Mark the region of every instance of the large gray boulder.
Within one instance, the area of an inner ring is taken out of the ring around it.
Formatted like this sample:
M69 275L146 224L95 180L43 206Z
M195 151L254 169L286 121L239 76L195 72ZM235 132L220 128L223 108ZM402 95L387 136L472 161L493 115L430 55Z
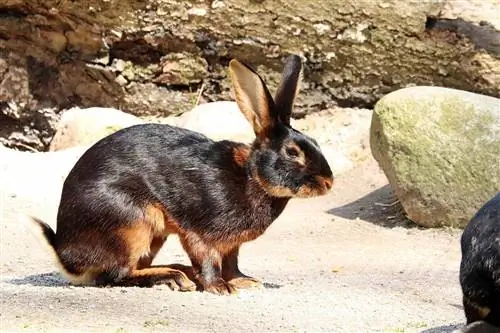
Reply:
M383 170L409 218L419 225L427 227L450 226L463 227L484 202L500 190L500 99L453 89L421 86L402 89L385 96L376 104L372 120L370 137L372 154Z

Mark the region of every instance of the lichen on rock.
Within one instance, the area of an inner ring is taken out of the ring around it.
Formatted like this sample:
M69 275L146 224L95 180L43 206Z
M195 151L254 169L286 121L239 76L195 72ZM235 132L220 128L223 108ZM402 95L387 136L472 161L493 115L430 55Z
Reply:
M451 89L432 87L414 87L400 90L387 95L377 103L372 121L371 132L371 146L373 155L383 169L410 219L421 225L428 227L443 226L464 226L474 213L484 202L490 196L500 189L500 99Z

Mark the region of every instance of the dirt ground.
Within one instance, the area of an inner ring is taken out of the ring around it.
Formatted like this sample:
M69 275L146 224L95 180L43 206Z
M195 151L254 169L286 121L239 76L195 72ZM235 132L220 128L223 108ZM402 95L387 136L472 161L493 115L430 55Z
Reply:
M263 236L243 246L240 258L242 271L264 281L263 288L241 291L236 295L223 297L201 292L182 293L170 291L165 285L148 288L102 288L69 286L58 274L50 257L31 234L22 228L15 217L18 211L34 214L44 219L54 227L58 199L64 176L78 156L78 150L62 153L16 153L0 148L1 234L0 292L1 298L0 329L5 332L76 332L264 332L450 332L464 322L458 279L460 230L421 230L404 218L400 206L394 203L394 197L382 172L371 158L337 178L333 191L329 195L314 199L293 200L278 219ZM154 262L160 264L177 262L189 264L176 238L171 237Z

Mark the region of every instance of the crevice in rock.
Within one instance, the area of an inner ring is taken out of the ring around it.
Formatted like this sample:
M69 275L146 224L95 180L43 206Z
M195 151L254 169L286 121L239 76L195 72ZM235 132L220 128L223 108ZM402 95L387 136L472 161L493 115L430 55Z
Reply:
M171 91L186 92L190 92L189 93L198 91L202 85L202 83L198 83L200 84L191 84L187 85L177 84L166 85L158 84L156 85L163 86Z
M55 67L48 66L34 58L28 55L27 60L28 82L29 88L32 94L39 102L43 104L48 103L52 103L56 102L51 99L50 94L47 94L47 92L54 88L54 85L57 81L59 77L59 70Z
M145 66L159 63L161 58L169 53L191 53L195 54L199 52L198 48L193 42L181 37L173 35L168 31L164 31L161 37L155 37L149 36L144 32L131 33L125 34L118 40L110 41L110 47L109 52L110 62L114 59L120 59L133 62L135 65Z
M110 60L115 59L121 59L126 61L130 61L137 65L144 66L160 62L161 57L165 54L147 42L142 38L136 39L127 39L119 41L113 44L109 51Z
M337 101L337 106L341 107L342 108L372 108L374 103L372 102L367 102L366 98L361 97L357 98L351 97L348 99L335 99L336 103Z
M0 19L12 18L15 19L22 19L28 16L27 14L18 7L0 7Z
M205 59L209 67L208 68L209 72L216 71L217 67L222 66L227 66L231 58L227 56L220 56L220 46L217 46L218 40L210 31L203 29L198 30L194 37L194 42L196 46L200 51L200 56Z
M459 18L457 19L446 19L429 16L425 23L425 29L428 31L445 31L458 34L467 37L478 48L482 48L492 55L500 58L500 31L496 30L490 23L482 21L479 25L469 22Z

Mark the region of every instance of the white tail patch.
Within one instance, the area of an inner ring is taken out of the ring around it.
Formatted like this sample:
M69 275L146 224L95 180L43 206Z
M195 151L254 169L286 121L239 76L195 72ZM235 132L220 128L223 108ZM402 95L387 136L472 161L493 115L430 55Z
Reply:
M49 242L45 235L44 231L44 227L38 221L32 217L28 215L20 213L17 218L18 220L25 230L29 230L29 231L37 240L40 246L44 248L46 252L50 254L53 261L62 275L74 285L82 285L89 284L93 281L95 277L95 273L91 270L89 270L80 275L70 274L63 265L55 249Z
M52 258L56 264L60 264L58 256L55 250L52 246L48 241L44 233L44 229L35 219L28 215L24 214L18 214L18 219L23 227L27 230L36 238L38 242L47 252L51 254Z

